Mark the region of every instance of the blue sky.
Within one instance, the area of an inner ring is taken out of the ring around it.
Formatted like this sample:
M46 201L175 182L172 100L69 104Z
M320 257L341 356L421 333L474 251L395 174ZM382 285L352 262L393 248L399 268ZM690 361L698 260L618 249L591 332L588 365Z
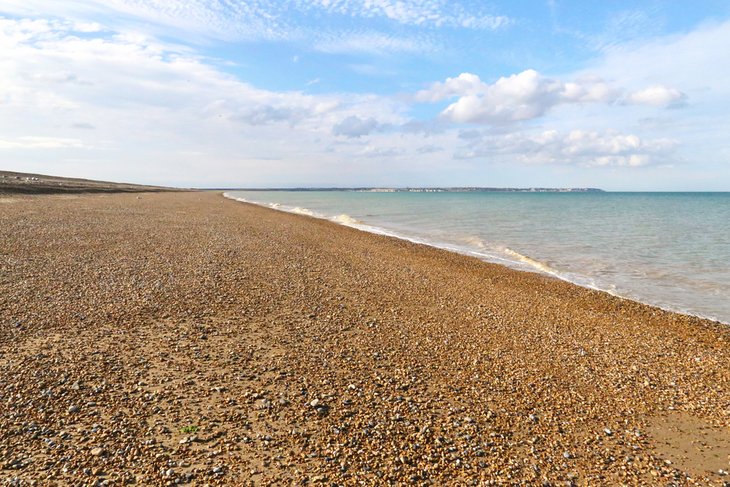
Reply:
M0 5L0 163L2 169L144 183L217 187L352 186L589 186L617 190L730 190L730 63L730 3L723 1L683 2L634 1L626 2L387 0L64 0L4 0Z

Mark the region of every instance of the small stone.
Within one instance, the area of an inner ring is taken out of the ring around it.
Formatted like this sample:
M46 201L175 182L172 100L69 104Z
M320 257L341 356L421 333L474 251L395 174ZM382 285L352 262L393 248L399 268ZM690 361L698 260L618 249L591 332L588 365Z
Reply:
M68 408L68 412L72 414L74 414L80 411L80 410L79 406L75 405L73 405Z
M563 457L566 459L570 459L574 457L573 456L570 452L566 451L563 453Z
M613 435L613 431L610 429L605 427L604 432L607 436L611 436Z
M103 448L99 447L95 447L97 448L93 448L90 453L91 453L92 456L101 456L104 452Z
M316 408L320 405L320 403L319 399L315 399L311 401L310 404L311 407Z

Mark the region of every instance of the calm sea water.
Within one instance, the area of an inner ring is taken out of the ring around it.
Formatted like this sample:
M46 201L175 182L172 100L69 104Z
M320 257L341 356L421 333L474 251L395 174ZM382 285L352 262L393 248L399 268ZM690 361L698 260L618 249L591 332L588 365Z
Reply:
M308 214L372 232L387 234L468 254L521 269L547 273L572 282L669 309L711 318L730 324L730 193L419 193L228 191L229 196L291 212Z

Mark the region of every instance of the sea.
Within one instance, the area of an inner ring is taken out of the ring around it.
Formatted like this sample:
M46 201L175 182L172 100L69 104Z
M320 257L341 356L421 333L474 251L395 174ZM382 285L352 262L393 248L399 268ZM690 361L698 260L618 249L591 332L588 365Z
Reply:
M330 220L339 224L449 250L521 270L543 273L583 286L675 311L730 323L730 193L636 192L448 192L302 191L258 191L226 191L228 197L281 210Z

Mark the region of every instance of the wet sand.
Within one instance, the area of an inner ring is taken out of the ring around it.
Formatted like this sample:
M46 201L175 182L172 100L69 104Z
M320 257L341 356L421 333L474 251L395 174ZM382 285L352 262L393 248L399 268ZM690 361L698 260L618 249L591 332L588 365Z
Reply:
M172 485L391 484L430 485L725 485L730 478L730 401L730 327L621 299L536 274L519 272L452 253L225 199L218 193L164 193L2 197L0 217L0 479L63 485Z

